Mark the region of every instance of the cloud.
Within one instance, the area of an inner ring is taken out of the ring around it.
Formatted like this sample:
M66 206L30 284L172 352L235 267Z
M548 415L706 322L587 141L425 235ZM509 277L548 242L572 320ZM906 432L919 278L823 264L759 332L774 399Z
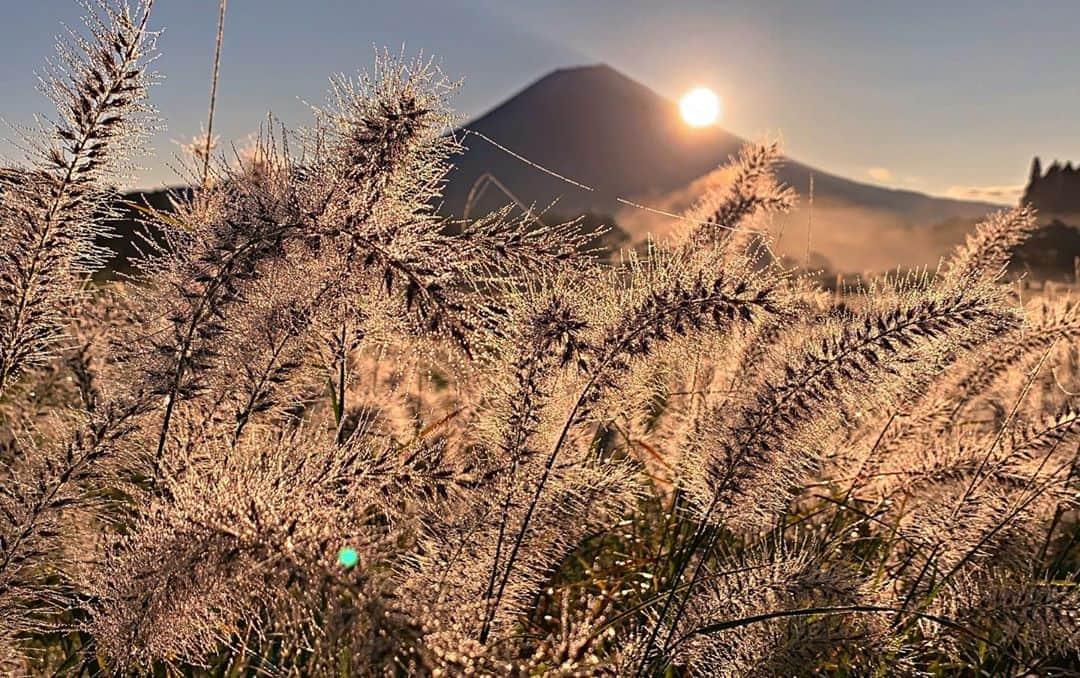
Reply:
M890 181L893 177L891 171L883 167L870 167L867 172L868 174L873 180L881 182Z
M1021 185L983 186L963 186L953 185L945 192L948 197L964 200L971 200L1004 204L1014 204L1018 203L1025 187Z

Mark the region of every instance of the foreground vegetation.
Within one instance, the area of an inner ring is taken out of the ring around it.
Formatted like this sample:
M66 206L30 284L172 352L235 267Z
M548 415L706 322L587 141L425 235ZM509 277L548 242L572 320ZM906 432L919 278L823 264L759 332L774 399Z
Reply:
M11 674L358 675L802 675L1063 675L1076 670L1080 637L1076 514L1080 311L1070 299L1023 305L999 279L1013 249L1035 228L1024 208L994 215L936 272L877 280L842 304L769 256L768 215L789 208L794 196L771 178L778 148L753 146L733 160L734 180L703 196L676 237L610 265L579 253L575 224L541 228L501 212L451 228L434 210L454 145L447 99L453 89L431 65L384 57L371 78L337 82L310 130L287 131L268 124L256 150L239 161L221 159L169 213L143 209L162 240L150 241L132 279L93 288L85 283L102 257L93 244L109 214L110 192L148 125L149 7L100 6L84 38L61 52L64 68L51 82L57 120L27 137L27 161L0 182L0 422L0 659Z

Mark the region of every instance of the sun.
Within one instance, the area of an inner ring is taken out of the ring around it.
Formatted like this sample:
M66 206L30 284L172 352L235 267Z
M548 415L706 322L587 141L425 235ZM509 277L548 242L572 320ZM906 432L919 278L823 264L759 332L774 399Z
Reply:
M695 87L682 96L679 105L682 117L686 123L693 127L702 127L714 124L719 120L722 110L722 104L720 99L714 91L705 87Z

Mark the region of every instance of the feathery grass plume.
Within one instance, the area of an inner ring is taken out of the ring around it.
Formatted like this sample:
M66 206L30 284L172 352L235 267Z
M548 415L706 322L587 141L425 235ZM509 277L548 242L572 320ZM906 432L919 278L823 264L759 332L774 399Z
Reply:
M702 469L693 490L704 515L739 529L760 529L769 526L790 499L789 488L801 486L818 466L825 448L845 429L844 419L888 402L937 355L970 347L1015 323L1014 316L983 291L973 289L941 294L911 294L894 302L874 303L848 321L835 318L795 334L755 388L756 394L731 417L715 411L704 415L696 453Z
M793 277L777 290L784 300L784 307L789 310L788 315L771 318L757 327L757 332L747 336L741 350L735 352L733 359L737 359L736 367L732 368L735 373L732 379L745 381L757 365L766 360L769 354L777 349L777 344L791 328L793 318L801 318L811 320L829 317L831 301L822 300L816 290L808 286L807 281Z
M110 397L108 376L112 359L110 348L111 339L129 322L130 316L124 304L124 296L119 290L123 285L117 284L93 291L85 303L71 313L72 319L69 332L72 340L60 357L65 367L70 371L81 408L92 413Z
M924 463L934 467L938 462L933 458L941 451L947 452L955 447L934 442L952 434L961 414L985 403L985 394L992 386L1041 353L1057 345L1066 346L1080 336L1080 317L1076 303L1069 298L1055 303L1039 300L1029 305L1022 325L987 344L986 355L947 363L943 372L935 378L923 392L917 393L900 417L887 429L879 445L871 468L864 468L868 475L879 474L877 485L888 486ZM911 449L924 459L913 464L906 451Z
M577 412L578 421L585 418L604 394L614 392L620 378L632 370L635 364L652 356L655 348L680 337L714 331L725 333L735 326L751 324L784 312L775 294L779 283L774 271L754 272L746 260L733 261L723 269L708 268L701 262L688 260L678 253L656 248L647 260L630 259L627 271L614 272L612 276L624 279L625 283L612 282L612 299L596 310L603 315L596 325L605 328L586 352L587 369L590 379Z
M371 515L375 485L353 480L365 475L366 457L362 449L337 446L328 435L301 430L280 437L248 436L232 451L229 440L219 442L224 447L170 480L164 498L148 498L150 505L141 512L129 532L108 544L88 589L94 592L91 627L100 648L121 665L136 667L155 660L200 663L242 626L259 624L267 616L293 620L299 633L319 607L308 608L307 591L318 591L317 582L337 583L346 594L354 584L348 568L356 567L372 578L393 541L377 514Z
M608 530L639 501L635 467L623 462L594 459L587 443L567 446L562 464L548 469L534 447L541 440L549 445L555 434L552 418L540 416L550 396L546 391L556 382L547 370L574 369L574 334L580 326L563 296L556 293L529 315L529 324L520 329L549 350L536 352L536 344L519 344L521 350L507 359L523 368L518 378L506 383L506 396L521 395L520 402L497 397L491 414L500 418L483 424L482 454L475 481L450 502L443 501L422 509L420 541L415 564L405 575L406 598L418 601L416 614L427 630L425 640L445 670L507 670L502 662L513 662L511 629L540 593L544 585L587 535ZM545 477L548 491L536 500L532 491L540 477ZM517 543L510 540L527 518L532 526ZM503 580L499 580L512 553L517 567ZM535 353L542 359L538 369L522 357ZM485 645L477 640L486 632L499 641Z
M115 330L126 322L121 306L113 306L117 296L111 286L97 289L88 284L80 293L81 299L65 307L64 312L69 318L65 328L67 338L52 357L40 366L27 371L23 378L13 383L0 400L0 437L8 439L20 431L37 431L29 435L43 440L56 433L57 413L69 410L93 412L107 396L108 386L106 375L111 361L109 341Z
M140 263L141 272L152 284L130 287L141 322L132 326L132 336L122 338L121 358L128 366L125 373L129 386L165 400L156 447L147 451L152 472L156 475L165 456L172 418L178 407L189 406L208 391L207 377L220 362L234 309L243 303L247 286L262 275L266 262L283 256L285 241L301 232L300 212L295 198L287 159L280 158L275 171L261 177L242 175L218 183L177 205L177 213L167 218L167 243Z
M828 560L825 551L804 544L788 545L782 542L773 547L761 547L737 558L718 561L716 574L710 573L692 595L674 635L677 639L667 660L686 667L694 675L805 675L830 665L834 669L872 672L879 670L895 647L889 636L888 624L878 616L852 614L770 618L771 614L810 609L826 610L831 607L872 606L881 602L855 572Z
M1034 562L1037 568L1063 507L1075 506L1075 490L1067 490L1072 462L1044 473L1046 458L1035 470L1016 467L990 474L962 474L930 484L903 500L907 508L893 523L906 544L898 551L904 554L893 575L904 591L904 608L916 600L919 610L931 606L959 577L976 576L981 572L1000 572L1029 573Z
M177 213L163 220L170 231L165 247L142 263L142 273L155 281L153 286L137 290L148 318L141 336L128 343L134 348L127 358L146 389L165 398L165 408L151 467L157 468L162 461L176 408L208 393L207 375L222 366L223 344L232 333L235 309L243 306L266 275L282 265L291 249L301 245L312 249L310 260L334 261L335 267L326 271L318 291L296 308L330 307L336 298L363 287L363 280L353 282L361 263L337 248L326 248L318 237L339 235L345 222L353 229L371 234L365 237L367 263L395 252L410 239L378 241L377 235L410 235L433 226L429 207L431 172L442 175L435 158L445 156L445 143L438 138L437 116L429 124L421 113L423 106L404 116L393 101L410 110L418 105L419 87L429 85L424 77L396 80L402 73L390 71L371 95L349 91L340 94L343 110L334 120L344 131L328 155L315 155L313 164L301 167L288 152L287 142L268 133L260 143L259 172L221 168L224 177L177 206ZM405 293L409 300L419 292L424 299L446 296L440 287L429 280L413 288L418 271L410 269L413 279ZM381 276L389 293L394 272L408 268L396 258ZM348 207L359 194L366 201L361 213ZM426 260L424 274L433 279L441 276ZM443 95L436 82L434 99ZM347 249L356 244L350 235Z
M637 331L632 329L641 316L648 317L665 306L664 294L671 294L684 303L697 297L706 298L704 291L711 286L714 293L721 291L727 279L735 279L734 295L752 295L742 303L713 304L701 307L721 331L727 332L734 325L778 315L783 311L776 298L776 288L781 286L782 278L773 268L757 266L756 254L744 246L730 253L731 238L704 229L717 228L706 224L682 238L649 251L650 258L641 263L632 255L629 261L628 284L609 307L614 311L606 324L611 327L599 346L621 345ZM789 195L772 180L771 170L777 149L764 147L737 163L736 191L714 197L709 207L716 217L730 220L727 229L737 228L748 218L761 211L784 209L790 202ZM703 329L702 318L688 308L665 322L657 323L655 330L629 342L629 347L638 349L612 355L611 369L595 374L583 394L579 408L584 416L605 393L615 394L619 376L652 355L650 343L670 341L674 337ZM648 656L661 620L655 624L643 657ZM670 595L660 616L664 617L671 600ZM724 264L717 272L717 262Z
M970 432L954 437L920 438L919 442L907 448L900 447L878 466L874 485L884 490L889 496L920 491L933 484L970 476L981 471L994 475L1022 480L1034 476L1045 477L1049 474L1068 472L1061 460L1074 452L1069 446L1080 432L1080 415L1072 404L1067 404L1057 413L1037 420L1010 426L999 446L994 446L995 434L979 434ZM988 457L987 450L993 447Z
M878 467L873 485L882 489L887 496L909 489L924 490L927 485L967 476L977 471L986 458L985 448L972 442L968 437L959 440L949 439L940 440L938 447L924 446L923 442L889 453L890 458ZM1001 460L999 455L994 457L995 462Z
M948 371L929 388L914 391L909 409L895 426L891 425L879 447L878 459L898 457L891 453L919 437L938 435L950 427L960 409L1008 369L1044 347L1075 334L1075 304L1067 300L1055 308L1044 302L1029 331L1006 332L996 343L1003 350L993 352L980 364L969 365L949 359L941 367L955 364L957 369ZM948 290L983 281L992 281L1000 278L1013 250L1029 238L1038 227L1033 209L1024 207L996 212L978 225L975 234L968 236L964 245L958 247L946 265L939 284Z
M1080 340L1080 305L1067 298L1056 302L1042 300L1031 305L1036 307L1027 313L1024 324L1017 330L995 342L993 352L951 379L947 379L944 384L948 398L961 405L971 401L983 393L1012 368L1049 349L1059 342L1066 345Z
M1010 649L1010 657L1002 658L999 664L987 667L996 673L1026 672L1037 666L1048 675L1068 675L1070 656L1074 661L1080 642L1080 586L1072 579L1051 581L1021 577L1013 572L997 570L982 570L960 577L933 602L932 612L956 621L961 628L969 629ZM967 665L981 665L987 658L977 656L970 646L970 638L956 632L955 628L920 624L921 630L933 644L934 649ZM1054 672L1055 667L1065 672Z
M445 172L437 158L445 156L446 145L438 125L445 115L426 118L427 104L417 109L417 119L394 112L393 97L411 111L422 94L434 101L443 96L441 80L430 84L426 72L413 76L391 68L370 95L350 90L339 91L341 114L333 119L343 130L337 143L328 143L332 153L313 154L313 165L299 166L292 158L284 142L269 135L261 145L259 172L222 170L225 177L180 206L167 225L178 224L163 251L142 265L158 284L138 291L150 319L163 316L167 326L147 321L141 340L129 342L138 352L129 357L152 392L165 396L165 410L152 466L160 466L176 407L208 394L207 374L220 370L238 312L268 276L299 256L313 263L307 274L323 273L317 290L295 305L301 318L321 307L333 308L346 295L385 287L383 294L397 293L406 309L412 308L426 322L423 331L439 330L445 313L455 312L449 332L460 341L478 322L463 285L477 267L478 248L484 241L506 248L508 229L499 230L490 220L454 239L439 234L440 223L429 207L433 165L436 179ZM368 201L360 212L332 201L336 194L351 198L361 192ZM508 242L512 249L531 247L538 239L521 237ZM476 246L452 256L454 243L466 241ZM340 186L344 179L357 185ZM430 86L433 95L419 90ZM405 280L395 291L395 280Z
M344 78L334 79L330 107L316 111L319 123L308 142L314 160L302 183L318 216L312 221L320 244L339 253L351 274L361 271L398 298L423 331L443 332L470 352L474 342L485 343L476 333L490 331L498 319L471 293L494 284L491 279L533 267L546 268L571 254L583 240L572 223L536 229L528 218L510 219L508 209L470 222L451 224L434 213L449 166L448 156L461 148L448 132L453 121L446 99L457 88L430 61L405 59L384 54L377 61L375 74L356 83Z
M208 397L199 414L206 418L224 418L223 425L233 427L232 435L235 440L255 425L266 423L272 427L287 419L287 413L309 399L307 395L321 387L324 376L313 362L312 355L315 351L311 345L327 325L330 314L326 304L320 303L322 288L328 272L324 263L310 256L305 247L288 244L285 248L285 260L251 282L244 303L235 310L221 339L220 363L207 378Z
M584 367L584 332L589 327L581 312L583 299L573 294L572 282L565 282L548 288L528 289L516 297L517 305L513 309L522 319L509 325L518 331L510 340L517 345L510 367L514 376L504 397L499 399L490 418L494 427L489 445L495 455L496 476L505 488L498 515L498 529L483 598L485 606L484 633L489 623L487 606L493 605L499 574L509 551L515 495L521 492L518 470L540 452L535 442L543 422L543 410L551 396L552 380L568 367ZM526 466L526 472L534 470Z
M91 522L95 512L107 501L101 491L104 479L122 473L125 441L146 408L141 402L131 401L124 405L112 403L87 416L85 421L57 425L64 432L57 439L39 443L29 438L20 441L23 447L20 454L3 465L0 486L0 608L6 612L0 620L0 637L54 628L55 614L73 605L70 565L84 557L75 551L81 526Z
M638 460L643 466L642 472L652 483L656 492L669 499L689 440L693 435L692 424L707 400L732 395L734 378L728 360L744 342L757 334L759 323L751 325L739 324L722 333L701 333L675 338L661 346L646 360L637 364L612 394L601 402L600 417L607 435L607 445ZM770 324L768 316L761 324Z
M1036 557L1052 517L1060 508L1076 506L1075 488L1069 488L1076 461L1075 449L1061 446L1062 442L1075 438L1080 431L1076 410L1067 407L1063 412L1043 423L1009 435L1012 441L996 449L997 435L977 436L955 454L911 471L899 480L897 492L906 495L904 512L896 523L901 534L924 547L915 557L920 562L932 561L935 566L946 571L956 570L972 560L1007 561L1022 567Z
M392 524L421 521L427 510L435 505L454 511L461 501L470 501L481 482L478 464L471 454L454 448L441 438L426 439L420 438L408 444L399 444L378 436L366 441L364 481L371 486L373 506L382 511L384 520Z
M957 248L947 263L944 276L947 284L963 284L965 280L984 279L996 279L1003 273L1015 247L1023 243L1038 227L1033 209L1027 206L997 211L978 225L974 234L967 236L965 243Z
M491 587L495 595L486 610L479 641L486 643L497 620L506 589L513 577L522 546L530 537L533 519L563 448L573 438L576 428L587 422L602 399L615 393L621 379L631 372L635 364L653 355L655 347L669 342L673 337L701 331L711 324L722 331L739 322L751 322L757 315L774 313L778 310L771 298L772 281L767 275L754 273L747 258L741 258L727 271L716 271L704 257L695 257L692 250L682 249L676 244L673 252L654 248L644 262L631 255L628 271L613 273L607 286L610 301L595 305L599 318L594 324L598 331L581 356L582 384L574 388L563 423L557 428L551 451L543 465L518 526L513 530L504 566L499 562L504 530L500 525Z
M430 62L419 59L412 63L384 54L377 60L376 73L355 83L343 77L333 80L330 107L316 112L320 121L312 142L318 150L315 166L307 183L321 215L313 221L318 233L324 233L352 267L367 269L384 284L388 295L397 287L403 291L405 307L433 331L444 330L467 349L468 337L480 322L454 288L452 281L430 257L441 226L432 209L449 166L446 159L458 146L452 137L445 134L452 121L446 99L455 87Z
M1068 403L1061 410L1037 423L1029 423L1019 431L1014 431L1008 443L1007 451L1010 457L1021 457L1028 460L1037 460L1041 457L1040 453L1046 451L1068 453L1067 445L1075 440L1080 433L1080 410L1075 403Z
M358 83L341 75L332 80L330 104L324 109L315 109L319 122L315 142L320 151L312 179L320 182L320 197L340 220L337 225L347 232L371 219L379 203L385 200L423 203L425 198L435 198L448 169L447 158L458 147L453 138L445 135L453 120L447 100L456 88L431 61L418 58L410 61L385 52L377 57L374 74L361 76ZM325 227L334 228L331 221Z
M141 146L152 110L146 102L147 90L155 78L147 71L154 55L155 33L147 29L150 1L131 7L123 2L104 1L87 6L86 35L72 32L68 40L58 43L58 61L42 80L45 92L57 106L57 119L25 139L30 166L0 177L0 235L6 243L0 257L0 393L23 371L44 362L62 336L64 320L61 310L78 291L80 277L100 264L100 253L92 241L104 231L104 222L110 214L108 182L126 173L128 155Z
M649 427L662 426L653 437L674 436L663 443L670 461L680 460L686 434L690 436L695 413L705 398L701 390L712 379L715 390L735 392L745 374L750 374L766 348L792 319L804 310L808 292L800 282L780 274L772 265L761 261L764 250L745 237L756 218L790 210L795 195L776 181L774 171L781 158L778 142L748 145L728 165L717 171L716 187L710 190L685 215L695 225L650 251L651 258L643 263L631 255L627 263L632 276L639 277L643 284L629 285L631 290L666 284L665 279L677 286L695 285L694 276L709 276L719 268L734 278L770 288L771 309L756 322L729 327L717 341L698 333L675 342L670 348L649 356L647 369L653 371L653 383L644 382L639 400L643 403ZM670 391L686 396L689 411L682 411L667 400ZM662 402L668 416L656 418L655 406ZM618 392L623 400L634 395L624 385ZM741 364L731 362L739 355L744 356ZM722 384L718 379L720 372L726 373ZM690 382L668 383L681 378ZM620 402L613 410L625 409Z
M678 423L679 430L664 431L665 442L656 444L675 449L666 456L676 462L676 473L695 474L693 454L700 432L696 431L703 409L709 407L728 411L749 396L763 364L768 364L771 355L780 350L785 337L802 322L810 323L825 316L823 300L801 280L787 277L779 282L775 294L783 313L767 317L760 323L739 327L739 331L730 333L720 342L711 344L698 340L692 345L693 357L679 355L684 374L686 366L693 365L690 383L680 383L677 391L687 393L692 405Z
M549 577L587 535L607 530L637 504L639 491L633 466L622 462L590 462L587 448L576 453L546 475L547 492L536 501L531 491L544 471L541 459L533 459L531 465L519 467L514 477L499 475L494 482L477 487L451 516L431 515L422 521L425 527L416 573L407 578L407 591L425 605L417 612L421 619L445 618L453 621L462 643L473 642L487 631L492 638L505 638L521 614L525 613ZM519 541L510 541L527 517L532 522ZM511 554L515 557L513 569L507 574Z
M575 288L576 276L568 271L549 285L538 287L527 282L523 290L507 298L507 310L505 346L507 363L504 368L511 378L493 380L492 387L500 392L485 409L477 436L489 455L497 473L505 469L512 483L518 464L539 453L536 440L544 423L544 410L554 395L554 381L567 369L584 369L589 327L585 309L588 301L582 287Z
M1028 533L1023 545L1008 542L1009 534L1001 530L1011 522L1014 505L1023 499L1017 497L1017 488L995 478L985 479L973 490L969 489L973 473L952 476L926 485L906 508L904 515L897 521L898 531L915 549L913 559L915 563L947 572L962 564L966 559L987 562L1012 554L1031 554L1036 535ZM909 584L915 590L921 582L917 579Z
M651 244L645 260L631 253L612 285L618 291L606 324L616 326L633 307L647 303L647 295L658 288L668 287L674 290L699 288L705 280L715 283L725 277L736 282L737 288L758 290L767 302L760 310L766 324L781 323L795 308L787 309L787 303L798 303L797 295L788 293L789 280L778 271L762 262L760 254L740 239L737 247L731 245L755 217L788 211L793 204L793 193L775 180L774 171L779 161L779 146L776 142L747 146L721 171L733 176L719 187L708 192L687 214L687 219L695 224L691 229L657 245ZM676 317L669 329L661 328L660 337L686 334L685 319ZM739 312L743 319L748 319L745 312ZM713 318L719 326L719 320L714 312Z
M787 212L794 206L795 196L791 189L779 184L775 178L775 170L782 160L779 143L775 141L744 146L729 164L717 171L718 178L716 187L706 192L684 215L693 225L682 246L688 251L709 245L719 248L721 258L735 240L745 242L748 221L755 216Z
M571 398L568 411L558 431L527 504L526 511L514 533L505 566L501 567L493 601L480 636L481 642L485 642L497 617L505 591L512 578L520 549L527 540L535 511L540 506L546 485L560 455L574 428L585 422L598 402L617 387L619 377L632 370L632 362L649 356L655 346L667 342L674 336L702 330L710 323L722 330L737 322L751 322L757 314L775 312L768 283L749 276L731 280L722 271L709 274L680 266L681 259L656 252L647 264L632 270L627 285L617 291L613 302L597 310L608 314L607 322L596 324L602 330L583 353L583 383Z

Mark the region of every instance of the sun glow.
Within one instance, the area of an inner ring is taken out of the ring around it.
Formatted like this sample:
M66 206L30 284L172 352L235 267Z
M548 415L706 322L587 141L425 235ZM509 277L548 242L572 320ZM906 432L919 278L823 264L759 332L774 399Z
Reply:
M693 127L702 127L714 124L719 120L722 112L722 104L716 93L710 89L703 87L697 87L687 92L680 100L679 106L682 117L686 123Z

